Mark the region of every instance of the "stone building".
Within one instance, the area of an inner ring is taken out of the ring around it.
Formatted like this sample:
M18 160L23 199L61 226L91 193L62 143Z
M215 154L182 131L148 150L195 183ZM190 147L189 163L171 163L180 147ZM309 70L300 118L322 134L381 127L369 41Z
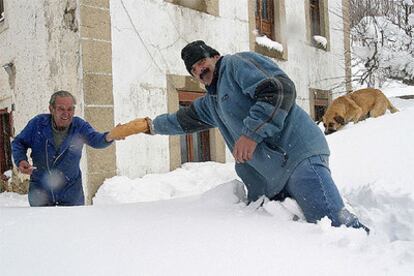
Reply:
M52 92L62 89L73 92L78 100L76 115L83 117L100 131L108 130L116 123L128 121L137 117L153 117L158 114L177 110L203 94L203 88L189 76L180 58L180 51L188 42L201 39L224 54L251 50L272 57L295 82L298 92L297 102L317 120L334 94L350 90L350 63L348 13L348 0L119 0L66 0L62 1L42 0L0 0L0 127L0 156L2 172L11 168L10 141L14 132L20 132L30 118L39 113L47 112L49 98ZM118 174L133 178L154 172L166 172L180 166L183 162L211 160L221 162L232 161L231 157L217 129L202 133L177 137L135 135L104 150L95 150L87 147L82 158L82 168L88 203L105 179Z

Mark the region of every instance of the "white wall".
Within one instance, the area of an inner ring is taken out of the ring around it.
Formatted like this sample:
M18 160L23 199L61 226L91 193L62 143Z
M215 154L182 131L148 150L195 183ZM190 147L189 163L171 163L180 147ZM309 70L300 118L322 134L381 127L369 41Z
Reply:
M180 56L181 49L189 42L200 38L223 54L249 50L249 30L247 0L219 0L219 18L158 0L111 0L113 67L113 80L115 115L115 122L126 122L137 117L152 117L167 111L166 74L188 75ZM304 0L286 0L287 35L289 56L287 62L278 62L281 66L295 82L298 90L298 103L309 111L309 88L330 89L335 82L330 79L345 75L344 66L343 34L336 29L342 29L342 18L330 14L329 18L331 26L331 52L320 51L311 46L306 37ZM147 137L146 135L140 134L117 143L117 163L118 173L133 178L152 172L165 172L169 170L169 159L168 138L164 136ZM330 9L337 11L341 0L330 0Z
M330 50L326 51L316 48L310 44L306 32L305 5L303 0L285 0L286 9L288 52L288 61L279 63L282 67L294 81L298 92L297 103L308 112L310 108L309 99L309 88L315 88L325 90L329 90L333 89L333 93L345 91L344 84L336 88L338 84L345 81L345 62L343 33L342 0L329 0L329 14Z
M62 88L68 90L79 96L80 91L79 72L79 34L65 27L63 20L63 15L68 3L76 4L76 0L60 1L32 0L21 0L17 1L4 1L5 7L6 27L0 34L0 66L12 61L15 65L16 71L15 89L11 89L8 83L8 74L0 67L0 108L11 108L11 104L15 103L14 123L17 133L21 131L31 117L39 113L48 112L48 101L52 92ZM77 114L82 114L82 108L78 108Z

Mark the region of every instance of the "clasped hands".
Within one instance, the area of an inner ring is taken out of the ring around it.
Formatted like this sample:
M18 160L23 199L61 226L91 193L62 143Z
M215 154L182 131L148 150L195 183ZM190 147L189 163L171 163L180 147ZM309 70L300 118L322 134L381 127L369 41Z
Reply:
M151 127L150 127L152 123L150 118L146 117L147 118L138 118L127 123L123 124L119 124L115 127L108 133L106 137L107 141L118 140L122 140L131 135L141 133L151 134Z

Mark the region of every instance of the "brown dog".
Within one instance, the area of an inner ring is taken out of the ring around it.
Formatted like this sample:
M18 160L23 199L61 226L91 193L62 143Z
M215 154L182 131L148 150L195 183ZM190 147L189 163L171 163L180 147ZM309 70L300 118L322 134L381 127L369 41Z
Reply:
M387 108L392 114L399 110L393 106L387 98L380 90L372 88L365 88L337 98L331 104L322 118L325 129L325 134L327 135L338 130L351 121L356 123L369 117L377 117L385 114Z

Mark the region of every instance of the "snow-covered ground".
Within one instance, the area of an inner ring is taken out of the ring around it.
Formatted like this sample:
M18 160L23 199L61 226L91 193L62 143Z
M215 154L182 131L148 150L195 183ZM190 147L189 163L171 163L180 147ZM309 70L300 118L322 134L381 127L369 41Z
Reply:
M330 162L333 175L344 198L361 220L372 229L368 237L363 230L330 227L327 218L316 224L309 224L303 221L292 221L292 213L298 212L294 201L270 202L258 209L239 201L243 194L232 164L204 163L185 164L181 169L165 174L152 174L135 180L120 176L106 180L94 199L94 206L57 208L27 208L27 197L9 193L0 194L0 275L269 275L413 275L414 267L414 100L391 99L401 112L349 125L342 130L327 137L332 153ZM393 87L385 91L389 98L402 89Z

